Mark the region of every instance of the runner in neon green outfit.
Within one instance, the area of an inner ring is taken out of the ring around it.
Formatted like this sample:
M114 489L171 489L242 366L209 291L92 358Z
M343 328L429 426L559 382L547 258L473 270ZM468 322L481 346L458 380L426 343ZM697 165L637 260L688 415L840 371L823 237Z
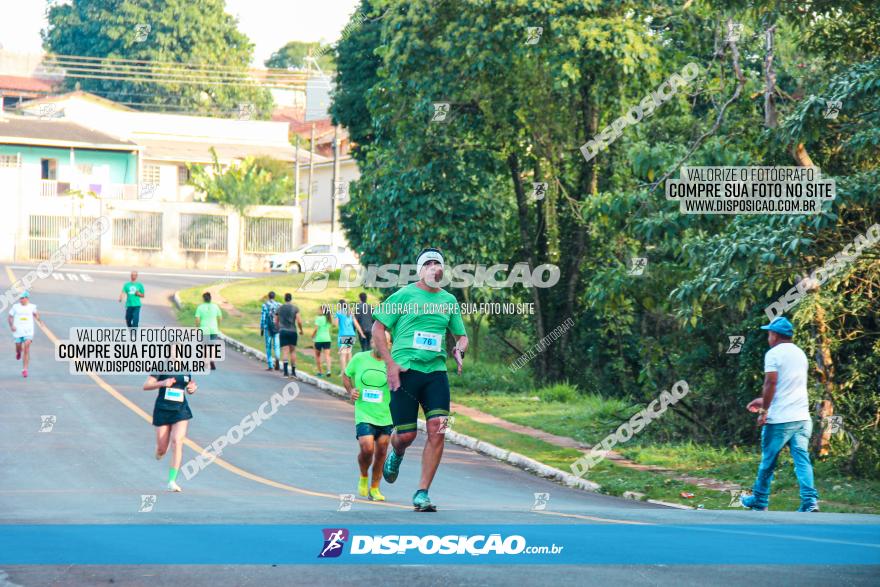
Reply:
M393 424L389 407L390 397L387 381L386 365L377 351L373 350L356 354L347 365L343 379L343 384L355 403L356 437L360 447L358 462L360 471L359 490L360 495L376 501L384 501L385 497L378 490ZM372 480L369 476L369 469L372 462ZM390 335L385 341L390 345Z

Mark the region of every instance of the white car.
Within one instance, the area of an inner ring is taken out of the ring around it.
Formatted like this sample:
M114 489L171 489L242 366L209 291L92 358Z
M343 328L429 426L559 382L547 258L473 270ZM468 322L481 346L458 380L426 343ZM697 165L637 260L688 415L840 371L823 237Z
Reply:
M270 271L280 271L296 273L303 271L332 270L338 269L346 265L358 266L359 262L355 253L346 247L326 244L317 244L315 245L303 245L290 252L277 254L268 258Z

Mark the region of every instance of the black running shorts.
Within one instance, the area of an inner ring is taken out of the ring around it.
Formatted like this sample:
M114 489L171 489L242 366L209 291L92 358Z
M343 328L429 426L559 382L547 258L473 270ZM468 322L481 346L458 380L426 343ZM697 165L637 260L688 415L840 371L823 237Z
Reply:
M390 409L394 426L398 432L408 432L417 430L418 409L421 404L426 420L436 417L445 417L450 415L450 389L446 371L437 371L426 373L410 369L400 374L401 387L391 393Z

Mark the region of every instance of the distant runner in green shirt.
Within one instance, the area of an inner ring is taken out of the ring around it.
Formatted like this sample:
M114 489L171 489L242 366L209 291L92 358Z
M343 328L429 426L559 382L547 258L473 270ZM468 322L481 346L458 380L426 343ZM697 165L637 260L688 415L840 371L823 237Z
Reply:
M358 458L360 473L358 490L360 495L376 501L385 501L385 497L378 490L393 424L389 406L391 400L387 382L386 365L376 349L369 352L362 352L355 355L347 365L343 378L343 384L355 403L356 437L360 447ZM386 341L390 349L391 339L386 330ZM372 462L372 479L370 483L369 470Z
M427 424L428 439L423 450L421 479L412 501L416 511L437 511L427 493L441 460L450 407L450 395L446 364L445 332L450 331L457 341L453 353L460 375L468 341L456 297L436 286L442 280L444 268L443 255L437 248L427 248L418 255L417 270L420 280L401 289L392 295L374 311L373 337L375 346L385 362L391 397L390 408L395 429L391 439L392 448L383 467L383 476L390 484L396 480L405 450L417 437L418 408L421 404ZM390 330L394 344L393 351L389 351L384 334Z
M195 314L195 324L209 340L215 340L219 338L219 326L222 316L222 312L219 306L211 301L211 296L210 292L203 292L203 298L204 302L197 307ZM215 371L216 368L215 363L210 360L210 368Z
M142 304L141 300L144 296L145 292L143 285L137 281L138 275L137 271L130 272L130 282L126 283L123 287L118 300L122 302L124 297L126 306L125 318L127 327L136 328L139 326L139 321L140 311Z
M314 350L318 377L323 377L322 364L322 358L326 365L326 377L331 376L331 360L330 349L331 341L330 328L332 324L331 320L330 307L327 305L321 305L321 313L316 317L314 322L315 326L312 336L314 343Z

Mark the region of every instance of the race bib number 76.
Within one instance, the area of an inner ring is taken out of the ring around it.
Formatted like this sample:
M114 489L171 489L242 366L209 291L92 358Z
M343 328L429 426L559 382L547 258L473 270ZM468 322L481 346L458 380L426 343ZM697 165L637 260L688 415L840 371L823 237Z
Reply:
M440 352L441 350L441 335L428 332L416 331L414 335L412 347L416 349Z

